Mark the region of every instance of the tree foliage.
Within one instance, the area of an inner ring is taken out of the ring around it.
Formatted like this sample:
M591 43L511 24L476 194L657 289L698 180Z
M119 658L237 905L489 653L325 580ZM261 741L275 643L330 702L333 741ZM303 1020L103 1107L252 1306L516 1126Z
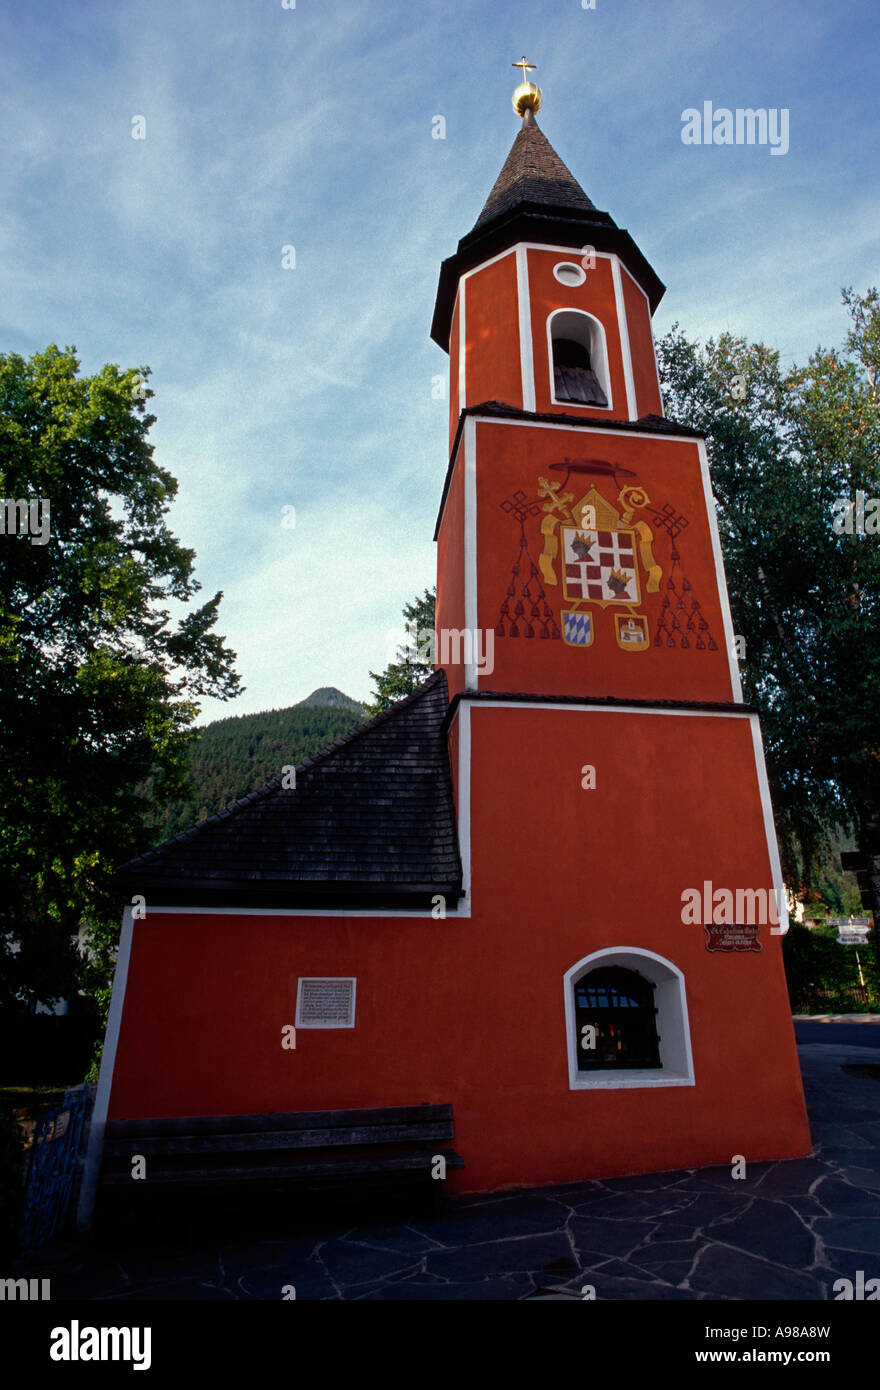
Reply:
M425 590L422 596L405 605L403 610L407 639L398 649L396 661L388 665L382 673L369 672L376 686L374 704L366 706L368 714L375 715L388 709L397 701L411 694L433 673L434 667L429 656L428 634L434 632L435 622L436 594L434 590Z
M0 496L6 499L49 499L52 535L44 545L23 534L0 534L0 988L0 1000L9 1007L29 1007L66 993L79 966L70 942L82 928L90 943L84 966L86 988L104 983L118 926L108 880L115 865L148 846L151 808L183 793L187 749L200 695L228 699L240 690L232 653L214 630L221 593L194 608L188 605L200 586L193 576L194 553L177 542L165 521L178 485L154 460L148 432L156 417L146 414L148 370L123 370L111 363L92 376L82 376L74 348L51 346L27 360L15 353L0 356ZM172 620L170 602L183 614Z
M880 970L869 952L850 946L841 946L837 940L837 929L820 927L810 930L800 924L792 924L782 941L786 977L792 1011L796 1013L876 1011L880 1004Z
M676 325L657 345L667 413L700 429L707 439L735 631L746 641L742 669L745 696L760 708L782 853L789 881L803 887L834 821L853 827L859 846L869 845L880 808L880 536L835 531L838 499L880 498L880 301L874 289L863 295L843 291L852 324L843 349L818 349L804 366L783 370L777 352L726 333L702 346L685 338Z

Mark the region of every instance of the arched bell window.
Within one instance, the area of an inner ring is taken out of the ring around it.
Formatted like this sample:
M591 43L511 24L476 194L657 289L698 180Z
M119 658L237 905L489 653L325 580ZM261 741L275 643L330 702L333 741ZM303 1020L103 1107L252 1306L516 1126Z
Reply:
M573 982L575 1023L578 1046L578 1070L618 1068L659 1068L661 1064L654 998L655 985L636 971L618 966L605 966L593 970Z
M587 405L609 408L604 339L601 323L583 311L563 310L552 314L549 323L552 382L552 396L554 403L569 403L582 406Z

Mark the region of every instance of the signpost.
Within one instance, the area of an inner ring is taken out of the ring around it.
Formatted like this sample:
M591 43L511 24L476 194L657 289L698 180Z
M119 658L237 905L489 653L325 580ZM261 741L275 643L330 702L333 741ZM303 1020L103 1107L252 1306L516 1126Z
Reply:
M847 919L828 918L828 924L837 926L838 932L837 940L838 944L859 946L865 945L872 925L872 919L851 916ZM863 998L867 1004L867 989L857 949L855 955L859 981L859 985Z
M851 916L847 918L827 918L827 924L838 927L837 940L839 944L859 946L866 943L868 934L871 930L872 920L868 918L857 918Z

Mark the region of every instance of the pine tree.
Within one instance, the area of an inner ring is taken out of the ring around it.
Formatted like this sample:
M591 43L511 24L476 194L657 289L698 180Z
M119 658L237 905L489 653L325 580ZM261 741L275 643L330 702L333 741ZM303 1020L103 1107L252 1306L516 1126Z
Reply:
M406 644L398 648L397 661L389 664L381 674L369 672L376 686L374 703L367 706L367 713L372 716L388 710L393 704L411 694L433 673L434 667L430 657L429 634L434 634L435 622L436 592L425 590L423 595L404 606L403 612L408 638Z

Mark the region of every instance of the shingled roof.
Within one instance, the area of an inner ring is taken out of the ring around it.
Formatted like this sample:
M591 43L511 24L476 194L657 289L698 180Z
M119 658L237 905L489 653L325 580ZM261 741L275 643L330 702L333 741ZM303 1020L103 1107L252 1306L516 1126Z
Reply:
M525 203L550 207L596 212L595 207L538 126L532 111L528 111L508 156L473 230L481 228L498 217Z
M284 789L281 776L190 830L119 868L115 882L123 896L144 895L147 906L196 905L368 908L429 906L438 893L453 907L463 888L447 744L442 724L449 704L445 673L438 671L410 696L296 767L295 788Z

